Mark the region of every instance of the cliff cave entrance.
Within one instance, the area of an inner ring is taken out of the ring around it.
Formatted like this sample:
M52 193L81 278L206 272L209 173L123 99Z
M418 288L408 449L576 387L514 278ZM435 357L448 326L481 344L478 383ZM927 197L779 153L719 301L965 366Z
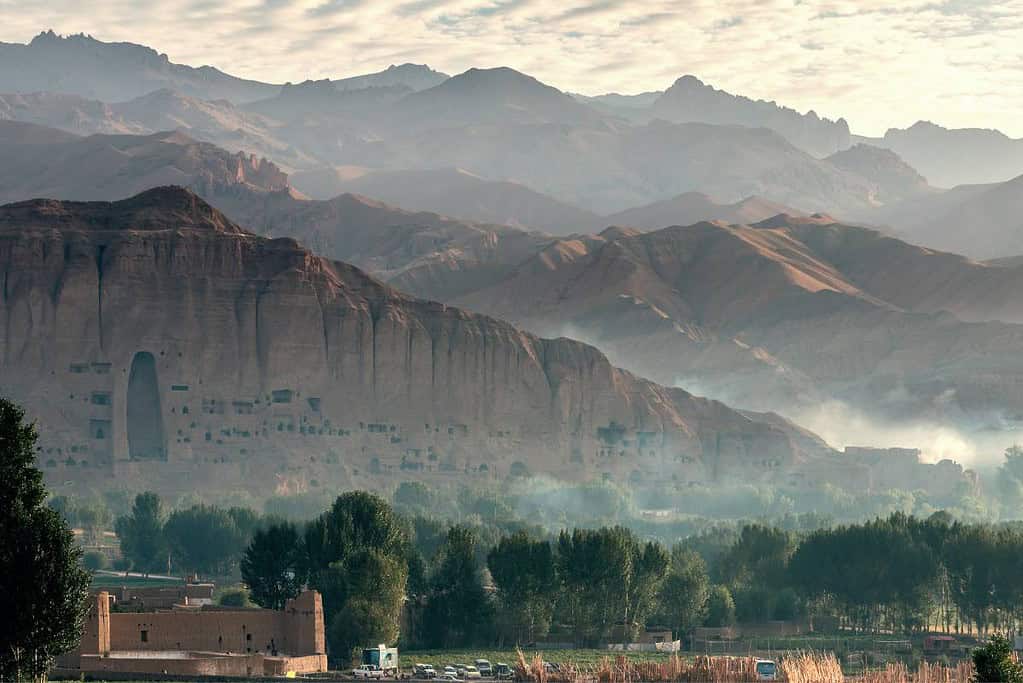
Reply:
M130 459L165 460L166 455L159 389L154 356L148 352L137 352L134 357L131 365L127 393L127 432Z

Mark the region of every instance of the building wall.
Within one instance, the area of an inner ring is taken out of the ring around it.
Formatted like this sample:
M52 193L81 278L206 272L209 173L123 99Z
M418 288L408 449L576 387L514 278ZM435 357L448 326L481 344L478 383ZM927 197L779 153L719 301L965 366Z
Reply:
M151 652L162 651L196 651L269 654L268 649L294 656L325 654L325 636L321 595L314 591L307 591L288 603L283 611L259 609L233 610L210 609L151 612L110 613L109 593L103 592L96 595L94 604L86 620L80 650L81 655L103 655L113 651Z

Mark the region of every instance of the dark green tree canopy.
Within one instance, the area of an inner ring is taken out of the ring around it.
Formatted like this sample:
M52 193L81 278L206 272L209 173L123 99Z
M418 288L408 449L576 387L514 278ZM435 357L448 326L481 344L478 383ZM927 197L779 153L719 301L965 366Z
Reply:
M299 595L306 580L306 564L302 539L294 524L283 522L256 531L240 562L242 578L251 590L251 598L257 604L266 608L279 610L283 609L287 601Z
M37 435L33 426L25 423L23 411L11 402L0 398L0 550L0 576L3 580L0 601L0 680L33 680L44 679L56 656L74 648L79 641L88 603L89 574L80 566L81 554L65 521L58 512L43 504L45 496L41 473L34 466Z

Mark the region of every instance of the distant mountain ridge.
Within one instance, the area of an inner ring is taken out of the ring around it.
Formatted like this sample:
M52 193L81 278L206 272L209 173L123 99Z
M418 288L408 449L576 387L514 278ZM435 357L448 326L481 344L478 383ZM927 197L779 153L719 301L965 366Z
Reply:
M924 175L937 187L947 188L963 185L1003 182L1023 174L1023 139L1012 139L1000 131L988 129L950 129L921 120L907 129L889 129L883 138L860 138L870 144L891 149Z
M161 88L171 88L189 96L205 99L225 99L238 103L267 97L277 92L280 86L235 77L208 66L195 68L170 62L167 56L148 47L131 43L106 43L83 34L61 37L51 30L40 34L27 44L0 44L0 92L29 92L46 91L69 94L111 102L123 101L144 95Z
M687 75L680 78L653 103L650 110L653 116L680 123L707 122L769 128L782 135L796 146L815 156L822 157L850 147L850 133L845 119L834 121L820 118L814 111L803 114L771 102L734 95L705 84L695 76Z

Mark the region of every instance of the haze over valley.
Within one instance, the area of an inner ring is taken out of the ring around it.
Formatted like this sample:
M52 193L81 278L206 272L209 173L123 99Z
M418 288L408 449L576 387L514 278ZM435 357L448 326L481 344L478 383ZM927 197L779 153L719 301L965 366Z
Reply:
M450 75L427 65L398 64L371 73L284 84L241 78L211 67L176 64L151 47L43 32L26 44L0 44L0 199L6 206L4 374L32 409L53 410L52 393L107 398L61 407L50 461L63 470L71 446L140 481L169 483L186 470L214 461L273 470L297 448L343 464L333 475L318 467L275 474L282 489L306 488L310 479L357 486L392 468L506 475L513 465L560 477L629 476L634 480L721 481L730 467L740 474L765 452L794 471L807 458L841 459L845 446L920 448L922 461L992 466L1015 437L1023 414L1023 312L1017 295L1023 276L1017 191L1023 160L1008 137L923 123L879 137L860 136L847 122L724 91L687 74L639 96L573 94L508 67L474 68ZM161 448L144 458L134 453L123 406L137 362L155 362ZM603 462L619 427L626 443L658 444L648 465ZM76 368L98 368L118 379L85 388ZM428 434L442 427L467 443L439 442ZM390 445L375 444L366 425L382 428ZM791 471L757 475L792 485ZM319 339L294 339L296 325ZM310 435L343 438L328 447ZM548 342L529 335L584 340Z

